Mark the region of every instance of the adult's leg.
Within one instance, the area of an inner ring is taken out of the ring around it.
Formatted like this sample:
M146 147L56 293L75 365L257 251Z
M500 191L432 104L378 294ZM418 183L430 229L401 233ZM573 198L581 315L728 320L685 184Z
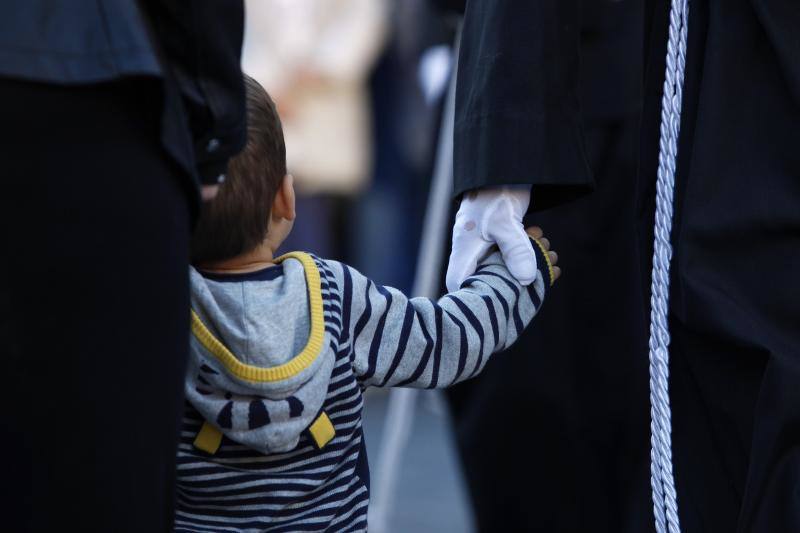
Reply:
M188 198L179 181L179 175L160 147L161 100L158 81L134 80L83 87L60 87L0 80L0 156L4 177L0 194L0 244L3 248L0 287L0 350L6 367L2 396L8 417L2 424L4 455L13 468L3 482L11 494L4 499L4 525L14 531L53 531L66 528L84 531L166 531L171 530L175 449L182 398L182 380L188 348Z
M800 531L800 385L800 339L795 338L792 344L770 353L757 400L749 468L742 507L738 523L738 532L789 532ZM795 337L800 331L795 330Z
M758 350L689 327L673 315L670 321L671 336L670 393L673 417L673 457L681 525L685 532L735 531L745 485L755 404L764 364L764 354Z
M729 336L692 329L673 316L671 322L671 395L673 407L673 449L681 524L684 530L702 532L731 531L764 533L797 531L800 526L800 491L800 453L797 448L800 443L800 368L797 347L776 351L771 350L757 337L735 339Z

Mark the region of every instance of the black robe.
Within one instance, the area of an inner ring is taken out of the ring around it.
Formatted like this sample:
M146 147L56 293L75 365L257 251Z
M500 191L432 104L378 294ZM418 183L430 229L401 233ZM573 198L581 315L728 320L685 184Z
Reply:
M561 135L565 126L552 129L552 115L568 120L574 111L571 80L583 83L586 146L597 183L596 195L538 218L561 254L565 277L519 347L501 357L454 403L459 442L482 530L645 531L654 529L649 490L646 346L655 178L668 2L651 2L644 7L644 39L616 49L632 68L645 57L643 120L637 136L642 150L637 180L626 185L612 130L598 130L589 99L627 81L623 72L592 85L559 69L567 65L584 74L594 66L618 62L593 56L574 41L572 27L591 28L599 19L588 7L620 8L616 3L583 3L583 20L571 2L471 2L467 9L464 39L459 76L461 105L457 105L455 149L456 191L505 183L533 183L533 206L545 207L575 195L576 163L564 154L579 154L582 135ZM691 2L687 72L677 178L671 311L671 390L678 503L684 531L800 531L800 291L793 275L800 263L800 49L796 36L800 23L798 4L784 0L719 0ZM506 139L466 127L471 112L489 132L509 131ZM544 154L538 148L544 138L572 144ZM529 131L512 127L528 118ZM597 105L613 111L612 103Z
M684 97L677 166L670 311L674 459L680 515L684 531L800 532L800 281L800 115L800 4L790 0L716 0L691 2ZM651 260L654 194L660 103L666 45L668 2L658 1L647 6L647 68L637 211L637 223L641 237L643 282L648 283Z

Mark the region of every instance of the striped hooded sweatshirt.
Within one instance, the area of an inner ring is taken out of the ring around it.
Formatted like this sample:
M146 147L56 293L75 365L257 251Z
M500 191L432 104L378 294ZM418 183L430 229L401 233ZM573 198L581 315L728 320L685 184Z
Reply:
M552 267L536 241L538 275L529 287L521 287L509 273L497 251L488 256L458 290L437 300L407 297L396 289L377 285L349 266L302 253L291 253L277 260L278 265L248 274L214 275L191 269L192 333L189 368L185 385L187 403L178 455L176 532L237 532L366 531L370 480L361 423L364 390L369 386L446 387L479 373L491 355L511 345L537 312L552 280Z

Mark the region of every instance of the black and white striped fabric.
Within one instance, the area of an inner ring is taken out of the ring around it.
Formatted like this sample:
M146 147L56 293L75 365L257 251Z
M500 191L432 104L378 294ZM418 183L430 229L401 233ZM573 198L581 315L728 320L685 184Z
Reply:
M352 268L337 262L314 259L320 274L326 330L336 359L323 407L335 429L335 437L320 450L306 432L293 451L265 455L225 438L214 456L194 448L193 443L204 421L197 411L188 405L178 452L178 489L175 531L180 532L233 532L366 531L369 494L369 478L361 422L363 404L362 391L369 386L445 387L479 373L490 355L510 345L538 311L550 283L547 262L536 246L539 271L535 283L522 288L507 271L498 253L490 255L460 289L435 301L424 298L410 299L395 289L377 285Z

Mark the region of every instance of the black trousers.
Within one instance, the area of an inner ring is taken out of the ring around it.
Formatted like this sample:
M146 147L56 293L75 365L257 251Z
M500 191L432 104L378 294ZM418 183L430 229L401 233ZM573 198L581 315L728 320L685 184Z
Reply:
M182 400L183 373L188 349L188 238L190 229L189 200L181 176L160 148L161 94L157 82L142 79L82 87L59 87L0 79L0 158L3 176L0 191L0 358L2 362L2 443L3 529L9 531L54 531L58 530L155 532L172 530L174 462Z

